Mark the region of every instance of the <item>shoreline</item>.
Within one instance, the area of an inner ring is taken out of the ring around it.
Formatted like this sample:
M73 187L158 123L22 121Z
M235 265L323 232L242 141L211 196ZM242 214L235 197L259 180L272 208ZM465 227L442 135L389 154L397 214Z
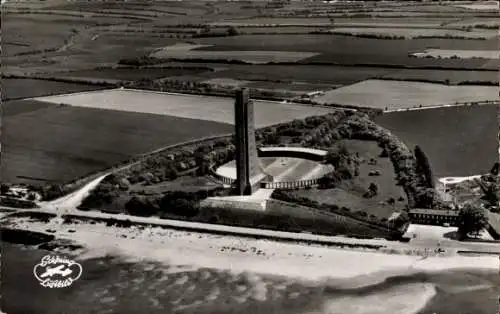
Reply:
M209 267L238 272L251 272L300 278L315 281L324 281L330 279L349 279L346 283L354 287L363 285L363 277L372 283L382 281L392 274L405 275L421 272L436 272L457 269L478 269L494 271L498 269L498 258L494 256L483 256L473 257L453 255L443 256L428 256L389 254L371 250L353 250L314 244L307 245L281 242L265 239L244 238L230 235L217 235L152 227L136 227L124 228L107 226L103 223L63 224L61 219L53 219L48 222L34 222L22 217L14 222L14 229L44 233L50 232L55 238L71 240L86 247L88 251L78 258L98 257L110 253L120 255L132 260L145 259L162 263L190 264L195 267ZM369 266L364 262L368 259L372 261Z
M445 257L425 258L418 256L390 255L376 252L365 252L311 245L287 244L266 240L259 240L153 228L127 228L109 227L102 223L61 224L61 220L53 219L48 223L24 221L16 223L15 229L42 233L52 229L51 235L56 236L51 245L30 246L37 250L47 250L61 254L67 254L84 265L84 271L93 272L87 265L99 264L107 272L122 272L122 267L138 267L141 275L153 270L163 278L175 278L168 281L182 282L207 272L222 278L233 278L223 285L242 280L251 288L241 297L234 297L239 305L254 302L270 303L275 288L283 284L302 287L306 292L289 293L290 302L298 297L315 309L275 312L299 314L379 314L390 312L396 314L417 314L431 306L440 293L438 286L433 280L442 276L462 277L461 273L478 273L488 277L496 273L494 269L496 258ZM125 278L135 288L137 284L156 285L157 276L152 277L153 281L133 279L135 275L129 275ZM93 278L91 285L110 285L105 277L89 275ZM188 285L186 289L206 289L210 281ZM374 301L387 300L382 308L371 308ZM76 248L69 252L59 248L74 244ZM479 289L490 289L489 286L478 284ZM127 302L114 295L117 302ZM206 310L210 314L219 312ZM136 313L129 310L122 313Z

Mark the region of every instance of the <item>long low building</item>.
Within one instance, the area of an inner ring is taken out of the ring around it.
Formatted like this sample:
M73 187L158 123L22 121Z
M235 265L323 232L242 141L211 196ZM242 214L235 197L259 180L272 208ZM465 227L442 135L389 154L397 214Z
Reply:
M328 151L310 148L300 147L262 147L258 149L259 157L280 157L301 158L320 162L324 160L328 153Z
M452 226L457 226L459 212L455 210L448 210L426 209L411 209L408 214L410 219L412 223L434 225L442 225L446 223Z

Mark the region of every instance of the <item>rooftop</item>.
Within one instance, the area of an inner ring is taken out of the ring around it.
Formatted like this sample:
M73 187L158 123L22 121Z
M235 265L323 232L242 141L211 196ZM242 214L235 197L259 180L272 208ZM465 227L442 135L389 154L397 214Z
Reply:
M411 214L420 214L435 215L454 216L458 216L459 212L454 210L449 210L429 209L420 209L416 208L418 209L412 209L408 212Z
M306 153L313 154L321 156L325 156L329 153L328 152L324 150L315 149L311 148L299 147L263 147L259 148L259 150L264 152L279 151L288 151L293 152Z

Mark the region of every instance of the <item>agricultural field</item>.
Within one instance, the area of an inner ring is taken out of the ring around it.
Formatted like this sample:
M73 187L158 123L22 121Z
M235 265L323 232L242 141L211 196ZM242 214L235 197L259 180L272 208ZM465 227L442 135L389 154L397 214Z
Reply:
M244 86L250 88L264 89L273 90L279 90L289 92L295 92L301 95L305 93L317 91L325 91L337 86L339 85L322 84L318 84L299 82L293 82L287 83L260 81L256 81L245 84Z
M489 40L465 40L432 38L428 39L412 39L382 40L375 38L362 38L332 34L304 35L244 35L233 37L203 38L196 39L196 43L206 47L200 47L195 51L208 51L220 53L224 51L278 51L319 53L317 55L301 61L301 63L324 63L346 65L390 65L420 67L429 67L477 69L483 67L487 60L447 60L423 59L411 57L411 53L421 51L429 47L435 47L441 49L470 50L492 50L497 49L497 42L496 38Z
M213 78L214 77L224 77L249 81L253 81L274 83L278 82L291 85L294 82L302 83L339 85L347 85L375 77L384 75L398 71L398 69L379 68L367 67L352 67L313 65L287 66L285 65L231 65L224 69L210 73L206 73L202 76Z
M363 107L391 110L405 109L430 106L453 104L457 102L491 101L498 99L498 87L494 86L476 86L472 85L454 86L450 86L438 84L415 82L394 81L380 80L369 80L327 92L323 95L314 99L319 103L327 103L347 105L353 105Z
M7 117L16 115L28 112L30 112L58 105L56 104L28 99L29 100L14 100L6 101L2 102L2 117Z
M416 80L445 83L451 85L467 82L490 84L497 82L498 59L416 58L411 54L426 51L475 51L476 56L485 51L497 51L498 40L436 39L403 39L387 40L330 34L285 34L289 32L325 32L332 29L355 28L362 31L425 32L431 29L441 32L462 32L472 26L470 34L494 31L499 15L472 7L431 4L366 3L362 4L303 3L295 2L269 10L261 3L214 2L209 4L189 1L173 2L98 2L94 3L47 0L42 2L7 2L3 8L4 73L40 73L46 76L95 80L120 80L161 79L208 82L215 85L237 85L256 88L304 93L317 90L330 91L323 97L339 97L342 104L363 104L379 108L397 104L396 108L497 96L492 86L461 86L427 85L403 82L379 82L372 79ZM8 120L40 114L44 120L46 111L70 110L120 109L122 114L147 113L178 117L204 119L232 124L232 101L226 98L168 95L169 102L161 94L147 93L148 102L135 92L107 92L49 97L50 102L35 100L8 101L4 106L4 114ZM3 87L3 100L10 100L87 91L102 88L91 85L35 80L5 79ZM188 52L201 58L236 58L256 62L286 62L286 64L231 64L222 59L199 64L192 59L185 62L166 62L151 68L130 69L114 68L121 59L147 56L153 53L164 53L166 58L192 58L188 54L171 51L177 45L191 48ZM258 127L299 117L327 113L327 109L266 102L256 102ZM197 38L192 36L206 27L223 30L236 25L238 36ZM61 102L87 109L59 107ZM245 32L261 32L269 35L246 35ZM365 89L360 95L358 88Z
M383 114L375 119L377 123L391 131L405 142L409 148L419 145L428 157L435 177L466 176L487 173L498 159L498 125L497 120L498 108L494 105L483 105L481 106L469 106L447 107L425 110L403 111Z
M134 81L144 79L157 79L182 75L196 75L212 70L209 68L181 67L157 67L131 68L122 67L120 68L106 68L91 70L71 71L69 72L55 73L56 76L79 78L104 79L129 80Z
M330 204L349 208L352 212L359 211L363 211L370 215L374 215L380 218L388 218L393 211L402 209L406 203L406 197L404 192L401 187L396 185L395 176L392 163L387 157L380 157L381 149L376 142L351 140L343 140L342 143L351 153L358 153L363 160L360 166L360 175L351 180L343 181L338 187L331 189L313 189L296 191L295 194L300 197L305 197L320 203ZM362 196L367 192L370 183L376 184L378 188L378 195L372 198L366 198ZM381 174L373 177L368 174L373 171L377 171ZM368 161L372 158L376 160L376 164L369 164ZM387 203L389 199L394 199L394 204Z
M465 18L458 21L456 20L446 23L447 27L454 27L465 28L472 27L476 29L498 29L500 22L500 17L474 17L472 18Z
M234 99L230 98L190 95L173 94L165 93L123 89L110 90L86 93L72 94L43 97L37 98L36 100L79 107L117 110L121 111L146 113L212 121L230 124L234 124ZM334 111L335 109L320 107L314 107L298 104L289 104L266 101L254 101L255 123L256 128L267 126L315 115L323 115Z
M325 26L329 26L333 23L327 18L279 18L275 17L270 18L256 17L258 18L244 19L232 19L222 20L215 22L209 24L212 26L229 26L242 27L271 26L278 26L282 27L299 26L310 27Z
M65 93L73 93L86 91L99 90L105 87L95 85L83 84L60 82L36 79L2 78L2 94L1 96L3 101L51 95Z
M240 87L247 86L247 85L252 82L248 81L240 80L228 78L222 78L215 78L202 81L202 83L208 84L219 85L227 86Z
M452 27L468 25L474 25L474 23L482 24L483 22L498 21L494 16L490 17L472 17L463 16L458 22L456 17L450 16L414 16L410 18L405 17L385 17L377 16L359 17L355 16L349 17L336 16L332 15L332 19L325 17L258 17L247 19L236 18L234 19L225 19L210 23L211 26L218 27L227 27L232 26L242 28L243 33L254 27L258 27L272 29L283 29L297 27L302 27L310 30L319 27L366 27L383 28L387 27L426 28L447 29Z
M237 60L252 63L287 62L295 62L315 56L318 53L312 52L278 51L263 51L265 50L251 51L247 50L243 51L203 51L198 49L203 48L207 48L207 45L199 45L179 44L177 45L169 46L153 53L151 56L156 58L169 59L181 59L186 60L193 59L216 60Z
M17 15L2 15L2 27L9 30L2 32L2 56L12 56L24 54L30 54L37 50L54 50L58 49L66 44L73 34L72 28L62 27L47 20L44 24L41 20L32 20L23 18Z
M404 39L421 38L432 38L434 37L470 39L485 39L497 37L499 33L494 30L485 30L467 31L457 30L439 29L409 28L384 28L380 27L374 28L337 27L330 30L331 33L336 34L349 35L354 36L373 35L383 37L406 38Z
M458 85L466 83L470 84L472 83L480 85L480 84L491 85L498 85L499 76L498 75L498 71L469 71L447 70L440 70L440 71L424 69L405 69L401 70L393 71L378 78L383 79L388 79L404 81L411 81L430 82L453 85Z
M211 72L206 72L193 78L226 78L245 82L247 87L262 88L273 88L294 91L304 91L325 90L337 87L354 84L365 80L377 78L403 80L411 80L446 83L454 85L466 82L482 82L492 85L498 82L498 71L448 70L412 69L404 69L375 67L318 65L302 65L298 66L276 65L247 65L231 64ZM209 64L198 64L202 66L209 66Z
M0 170L0 176L4 182L23 182L32 184L61 183L98 171L130 159L136 155L146 153L167 146L204 137L233 132L233 127L227 124L171 116L63 106L49 106L35 110L4 116L2 123L2 166Z

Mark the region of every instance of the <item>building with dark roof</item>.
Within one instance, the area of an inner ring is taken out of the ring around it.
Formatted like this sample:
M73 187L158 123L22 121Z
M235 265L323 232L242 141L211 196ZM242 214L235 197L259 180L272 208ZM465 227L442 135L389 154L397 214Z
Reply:
M411 222L416 224L439 225L449 224L451 226L457 226L458 218L459 211L455 210L448 210L426 209L411 209L408 214Z

